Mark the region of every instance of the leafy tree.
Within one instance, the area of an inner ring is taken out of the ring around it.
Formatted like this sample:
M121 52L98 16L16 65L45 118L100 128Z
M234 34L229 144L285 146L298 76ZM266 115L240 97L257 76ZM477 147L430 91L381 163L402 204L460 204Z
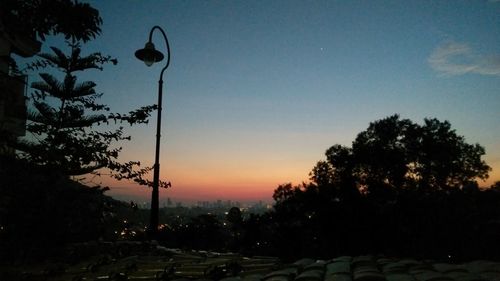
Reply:
M76 0L3 0L0 9L0 25L10 36L15 37L19 36L36 40L45 41L47 35L63 35L65 39L74 42L80 41L85 43L95 38L101 33L102 18L100 16L98 11L87 3L81 3ZM9 65L14 73L22 73L18 68L17 62L8 56Z
M31 45L34 47L39 44L36 40L40 40L45 41L47 35L62 35L68 40L75 42L81 41L86 42L94 38L100 34L102 21L98 11L86 3L80 3L75 0L3 0L0 6L0 27L8 36L25 40L32 40ZM9 146L4 145L15 140L15 136L7 132L0 129L0 141L2 150ZM11 73L24 75L25 70L19 70L16 61L10 57L5 58L8 61ZM2 87L0 91L9 90ZM6 151L10 151L9 147Z
M439 189L460 188L475 182L476 178L487 179L490 168L480 157L485 154L484 148L477 144L469 144L465 142L465 138L458 135L447 121L442 122L436 119L425 119L423 125L418 125L407 119L401 119L397 114L371 123L368 129L358 134L351 148L339 145L335 145L328 149L326 153L327 160L318 162L311 174L311 179L318 185L333 182L345 187L353 186L360 190L384 197L390 196L391 192L402 188Z
M142 184L151 184L142 177L150 168L135 170L139 162L120 163L116 161L121 148L113 146L117 142L131 139L123 133L123 127L113 130L98 130L97 126L114 122L134 124L147 122L150 113L156 106L146 106L125 114L111 113L109 107L96 101L102 94L95 93L95 82L89 81L78 82L76 76L78 72L93 69L102 70L105 64L111 63L116 64L116 59L98 53L82 56L81 45L93 39L100 34L102 21L98 11L86 3L80 3L75 0L5 0L0 11L2 23L12 32L36 36L42 40L49 35L64 35L70 51L66 54L59 48L51 47L51 53L38 54L39 59L31 63L24 71L44 70L39 75L42 80L31 84L34 92L31 96L32 109L29 113L27 131L31 133L31 138L20 141L3 135L2 139L21 151L24 158L36 164L49 166L57 169L65 175L80 175L106 167L113 171L112 175L119 179L126 178L133 179ZM58 70L63 75L55 75ZM14 71L18 67L13 63Z
M313 169L310 174L310 179L315 183L320 186L326 186L331 184L336 180L332 177L334 174L334 170L333 172L332 167L328 162L324 161L319 161Z
M455 130L451 130L451 124L447 121L441 122L436 119L426 119L424 124L421 128L421 136L419 136L419 144L417 153L418 157L416 165L417 174L420 178L421 186L426 187L447 189L445 188L462 187L472 182L477 178L484 180L488 178L488 171L492 169L480 158L485 154L484 148L478 144L467 144L464 137L456 134Z
M226 220L230 223L234 225L238 225L242 223L243 220L241 211L240 210L238 207L232 207L228 212L228 213L226 216Z
M361 184L366 186L385 185L392 187L398 187L405 184L405 177L408 171L407 163L412 162L410 150L413 139L413 132L415 125L409 120L399 120L399 116L395 115L382 120L371 123L366 131L359 133L352 146L352 152L354 163L350 163L354 169Z
M283 184L278 186L275 190L273 194L273 199L278 202L284 201L294 196L294 195L297 191L300 188L296 187L293 187L291 183L286 183L288 184Z
M75 0L3 0L0 15L1 22L11 31L27 33L35 35L43 41L47 35L63 34L66 39L73 41L81 41L86 42L94 38L100 34L102 21L98 11L92 7L87 3L81 3Z
M31 133L33 137L17 142L17 149L23 152L22 156L31 162L36 164L53 168L66 175L81 175L97 171L102 168L108 168L112 171L112 175L119 179L126 178L145 184L149 182L142 177L150 168L134 170L141 163L134 161L120 164L117 160L121 147L114 147L114 143L131 139L124 134L122 126L114 130L98 130L97 127L102 124L107 124L111 121L120 123L126 122L132 125L146 122L154 106L146 106L126 114L110 113L110 108L97 102L98 98L103 96L95 91L96 84L91 81L79 82L76 76L77 72L93 69L102 70L104 65L108 63L117 64L116 59L98 53L82 56L80 44L76 43L68 43L70 52L67 56L60 48L51 47L52 53L44 53L37 55L40 59L30 64L30 69L43 69L52 68L62 73L62 78L58 79L53 73L44 72L39 74L41 81L35 82L31 85L35 92L31 96L33 108L28 115L27 131Z
M243 230L243 219L241 211L238 207L233 207L228 210L226 217L226 221L228 222L228 227L230 231L231 237L228 242L228 248L232 251L238 251L241 246L241 238Z
M461 260L489 257L498 258L498 247L493 246L500 232L499 223L500 216L498 183L487 190L480 190L476 180L487 178L490 167L480 158L485 152L479 144L469 144L452 129L449 122L442 122L436 119L425 119L424 124L420 125L395 115L371 123L367 129L359 134L350 147L335 144L326 151L326 160L319 161L311 172L311 183L295 187L290 184L279 185L274 193L275 204L272 215L275 232L270 242L280 256L293 259L305 256L329 257L333 255L355 255L373 253L395 256L412 256L418 258L450 258Z
M496 181L496 182L492 184L490 188L493 190L498 191L500 191L500 181Z

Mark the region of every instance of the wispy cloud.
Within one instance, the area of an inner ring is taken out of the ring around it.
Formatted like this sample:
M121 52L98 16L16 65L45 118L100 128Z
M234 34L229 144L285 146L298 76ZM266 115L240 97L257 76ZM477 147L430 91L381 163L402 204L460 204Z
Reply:
M467 43L460 43L453 41L446 41L435 48L429 57L428 62L433 69L442 74L452 76L457 75L461 75L469 73L474 73L484 75L489 75L500 76L500 54L486 55L476 54Z

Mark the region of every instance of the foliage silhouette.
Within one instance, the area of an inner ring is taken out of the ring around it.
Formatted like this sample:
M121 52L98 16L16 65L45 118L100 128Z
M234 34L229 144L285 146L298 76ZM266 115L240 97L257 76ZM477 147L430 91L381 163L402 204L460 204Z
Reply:
M359 133L351 148L335 144L326 151L326 160L319 161L311 172L311 183L295 186L288 184L277 186L273 196L275 203L274 210L271 214L275 239L271 242L277 254L285 258L292 259L308 256L322 257L326 258L339 255L380 254L395 256L411 256L417 258L429 258L463 260L478 258L500 259L500 248L494 239L500 234L500 193L497 189L479 190L476 178L485 179L490 168L480 157L486 152L480 145L467 144L464 138L456 134L449 123L427 118L422 126L395 115L370 124L367 130Z
M73 41L81 41L86 42L93 39L100 34L102 21L98 11L86 3L70 0L3 0L0 15L2 22L8 29L29 34L34 34L44 41L46 36L51 35L63 34L65 39Z
M147 122L149 115L156 107L152 106L141 107L126 114L112 113L108 106L97 102L102 94L98 94L92 81L78 81L77 73L90 70L102 70L107 63L117 64L117 59L98 53L83 55L81 46L100 34L102 21L97 10L88 4L70 0L33 0L27 1L7 0L2 2L0 13L1 24L12 35L22 35L43 40L49 35L63 35L67 44L67 49L51 47L50 52L41 54L24 69L20 71L15 61L11 59L11 71L18 72L40 71L39 76L41 80L32 84L33 93L30 97L30 109L28 113L27 138L19 140L10 134L0 133L0 143L10 148L16 148L18 153L14 158L1 154L0 173L2 179L0 191L0 258L45 256L60 250L66 242L71 242L101 239L117 239L115 230L119 223L111 215L118 207L123 210L123 205L103 194L107 188L88 187L71 180L70 176L92 173L99 174L104 167L111 171L111 175L118 179L132 179L143 185L151 185L150 181L142 177L151 169L139 167L140 162L132 161L120 164L117 159L121 149L117 143L131 138L124 133L123 124L133 125ZM99 125L111 124L116 129L102 129Z
M67 175L79 175L91 172L97 173L100 168L108 168L116 179L132 179L143 185L153 184L142 177L152 168L139 169L140 163L136 161L121 163L116 160L121 149L115 143L125 140L130 140L129 136L124 135L123 127L113 130L100 130L95 127L105 123L114 122L134 124L145 123L155 106L145 106L125 114L111 113L108 105L98 104L97 99L103 94L96 94L95 83L91 81L77 82L76 72L94 69L102 70L104 65L110 63L117 64L117 59L97 53L83 56L81 52L81 45L95 38L100 34L102 21L98 11L88 4L70 0L40 1L31 1L7 0L1 5L2 24L12 33L30 35L45 40L46 35L63 35L67 42L69 51L67 55L59 48L51 47L51 53L38 54L39 59L29 64L23 71L47 71L39 74L42 80L31 84L34 92L31 96L31 112L27 115L30 122L27 127L30 137L20 141L9 134L2 134L1 142L24 152L22 156L32 162L41 165L47 165ZM12 70L19 72L17 65L13 61ZM62 75L54 75L57 70ZM165 182L160 185L166 186Z
M98 173L100 168L107 168L111 170L114 177L118 179L132 179L143 184L149 183L142 176L151 169L134 169L141 163L133 161L121 164L117 160L121 147L114 147L114 142L130 140L130 136L124 135L122 126L114 130L98 130L96 126L117 122L126 122L131 125L143 123L147 123L147 119L155 106L146 106L126 114L109 113L109 106L97 103L97 99L103 95L95 92L96 84L91 81L77 82L76 72L92 69L102 69L104 64L111 63L116 64L116 59L96 53L85 56L81 56L81 49L79 44L68 43L70 52L67 56L60 48L52 47L52 53L43 53L38 55L40 59L31 63L30 68L35 70L40 69L53 68L58 71L62 72L63 79L59 79L51 73L40 73L41 81L35 82L30 86L35 90L31 97L33 110L29 112L27 129L35 138L18 141L15 147L22 152L21 156L33 163L53 168L66 175L81 175L93 172Z
M319 186L334 183L359 190L384 199L388 198L400 189L445 190L462 187L474 182L476 178L487 179L490 168L480 157L485 154L484 148L477 144L472 145L465 142L464 137L457 135L448 121L442 122L436 119L424 119L424 125L418 125L407 119L401 119L397 114L377 121L370 124L367 130L358 134L351 148L338 145L334 145L326 151L327 161L321 161L312 169L311 180Z
M102 194L107 189L99 188L90 188L69 179L56 170L33 165L26 161L4 156L0 156L0 178L2 179L0 191L0 227L0 260L10 262L20 260L43 258L56 255L61 251L66 243L93 240L106 237L106 228L110 222L111 217L107 215L112 209L116 201Z
M497 181L493 184L492 184L490 188L493 190L500 191L500 181Z
M239 251L241 237L242 235L243 219L241 211L238 207L233 207L228 210L226 217L227 223L227 224L230 230L231 240L230 238L228 247L231 251L235 252Z

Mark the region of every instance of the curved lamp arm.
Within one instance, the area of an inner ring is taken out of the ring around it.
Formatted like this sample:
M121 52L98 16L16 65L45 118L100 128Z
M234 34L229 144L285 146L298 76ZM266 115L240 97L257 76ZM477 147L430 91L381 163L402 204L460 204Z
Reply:
M163 53L155 49L155 46L152 42L153 33L157 28L161 32L165 41L167 49L167 60L166 64L162 70L160 76L160 81L163 81L163 73L168 67L170 63L170 57L171 55L169 42L165 32L160 26L154 26L150 31L149 35L149 39L144 48L140 49L135 52L135 56L140 60L144 62L148 66L150 66L156 62L160 62L164 57Z
M151 30L149 34L149 43L152 43L152 36L155 29L157 29L161 32L166 43L167 51L167 59L166 64L161 71L160 77L160 81L163 81L163 76L164 72L168 67L170 63L170 46L165 32L161 27L156 25Z

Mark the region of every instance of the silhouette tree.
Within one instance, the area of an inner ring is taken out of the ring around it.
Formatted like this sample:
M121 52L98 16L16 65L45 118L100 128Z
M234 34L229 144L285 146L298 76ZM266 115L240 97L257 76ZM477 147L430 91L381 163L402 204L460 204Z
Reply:
M238 207L233 207L227 212L226 219L230 230L231 238L228 242L228 248L232 251L238 251L241 246L241 238L243 231L243 219L241 211Z
M418 156L416 166L416 173L420 178L419 183L420 187L427 187L441 189L455 188L462 187L471 183L477 178L484 180L488 178L488 173L491 169L480 157L485 154L484 148L478 144L467 144L464 137L456 134L455 130L451 129L451 124L447 121L442 122L436 119L425 119L425 124L421 127L420 135L418 139L416 155Z
M292 197L298 188L299 187L293 187L291 183L286 183L288 184L283 184L277 187L274 192L273 195L273 199L278 202L281 202L286 200Z
M371 123L368 129L358 134L351 148L339 145L334 145L326 151L327 161L320 161L313 169L311 176L312 181L320 186L333 181L345 187L354 186L360 190L375 196L389 197L397 190L402 188L439 189L460 188L469 184L477 179L487 179L490 168L480 157L485 154L484 148L477 144L472 145L465 142L464 137L458 135L447 121L442 122L436 119L425 119L423 125L418 125L407 119L401 119L397 114Z
M326 186L332 184L335 180L332 176L336 175L332 169L331 165L325 161L319 161L310 173L310 180L314 182L316 184L320 186Z
M32 122L27 127L27 131L32 133L31 138L20 141L7 136L2 136L3 141L24 152L24 158L37 164L51 166L66 175L80 175L106 167L114 171L113 175L118 178L132 178L143 184L150 184L141 177L150 169L133 170L140 164L136 162L120 163L116 161L121 148L113 146L115 142L131 139L124 135L122 127L113 131L97 130L96 125L112 122L127 122L131 125L146 122L148 117L154 106L143 107L125 114L109 113L109 107L95 102L102 95L95 92L95 84L92 80L78 83L75 73L91 69L102 69L105 64L110 63L117 64L116 59L96 53L81 57L81 45L93 39L100 34L102 21L98 11L86 3L70 0L30 0L26 1L14 0L5 0L0 10L1 22L11 32L31 35L42 40L48 35L63 35L69 46L68 56L59 48L51 47L52 53L39 54L39 59L31 63L23 72L43 69L48 72L39 74L43 81L33 83L32 87L35 91L31 97L33 110L28 114L28 120ZM49 68L62 72L60 79ZM18 72L17 65L13 61L13 69Z
M500 191L500 181L496 181L496 182L492 184L490 188L493 190L498 191Z
M102 194L107 189L97 188L90 188L72 180L46 167L35 166L25 161L17 160L7 156L0 156L0 203L0 261L5 262L15 262L19 259L43 259L53 256L57 256L67 242L80 242L113 237L106 233L116 229L110 229L111 212L115 212L115 200Z
M146 122L154 106L147 106L125 114L109 113L109 107L95 101L103 95L96 93L95 88L96 84L91 81L77 82L76 72L92 69L102 69L105 63L117 63L116 59L96 53L81 57L80 44L74 43L68 43L70 50L70 55L65 55L59 48L51 47L53 54L45 53L39 54L40 59L30 64L30 68L35 69L54 68L62 73L63 78L59 79L52 74L46 72L38 74L43 80L32 83L31 87L35 90L31 97L33 108L28 114L28 120L27 131L33 135L35 140L31 139L25 139L18 142L16 148L21 151L24 158L39 165L48 166L66 175L79 175L95 172L102 168L108 168L112 171L112 175L119 179L126 178L133 179L141 183L148 184L142 177L149 169L134 169L141 164L133 161L121 164L117 160L121 148L113 146L116 141L131 140L129 136L124 135L122 126L114 130L98 130L96 127L102 124L107 124L111 121L118 122L126 122L132 125Z
M223 249L227 238L227 234L222 227L221 223L214 215L208 214L203 214L192 218L188 225L187 230L181 235L185 236L186 242L190 248L196 249L217 250Z
M75 0L3 0L0 15L1 22L10 30L35 35L43 41L47 35L63 34L66 39L86 42L94 38L100 34L102 21L98 11L92 7L87 3L80 3Z
M66 40L87 42L100 34L102 21L98 11L86 3L80 3L75 0L4 0L0 6L0 27L7 36L14 38L23 38L29 42L27 45L38 48L40 43L35 40L40 40L45 41L47 35L63 35ZM5 58L8 62L11 73L19 75L27 74L25 69L20 70L16 61L9 56ZM16 136L2 130L0 134L0 142L4 144L15 141ZM0 91L6 91L3 87Z
M237 207L231 207L226 216L226 220L230 223L234 225L238 225L242 223L243 221L241 210Z
M422 125L395 115L371 123L366 130L358 134L351 147L335 145L326 150L326 160L320 160L310 173L310 183L295 187L290 184L278 185L273 195L275 203L272 215L275 232L270 242L279 255L287 259L308 256L328 257L338 255L352 255L375 253L422 258L441 258L452 256L454 260L484 257L498 257L497 247L489 246L500 233L499 220L500 216L498 184L485 191L479 189L476 179L487 179L490 168L480 157L486 152L479 144L469 144L452 129L449 121L442 122L436 119L425 119ZM483 237L480 241L472 237Z

